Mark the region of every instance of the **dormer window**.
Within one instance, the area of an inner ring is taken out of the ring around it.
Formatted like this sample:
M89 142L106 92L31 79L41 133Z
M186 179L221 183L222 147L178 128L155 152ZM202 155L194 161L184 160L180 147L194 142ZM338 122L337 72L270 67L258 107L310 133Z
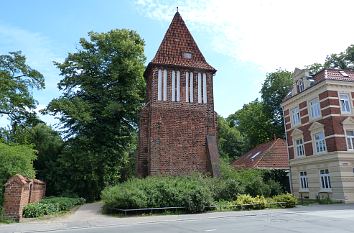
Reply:
M192 53L188 52L183 52L182 57L183 55L183 58L187 59L191 59L192 57Z
M302 79L300 79L297 83L297 88L299 93L304 91L305 87L304 89L304 83Z

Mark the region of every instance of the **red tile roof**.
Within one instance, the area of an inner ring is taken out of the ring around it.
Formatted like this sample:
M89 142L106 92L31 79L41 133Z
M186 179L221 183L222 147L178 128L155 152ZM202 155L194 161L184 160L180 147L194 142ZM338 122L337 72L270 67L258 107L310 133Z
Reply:
M349 81L354 81L354 70L346 69L324 69L314 75L313 79L317 82L319 82L323 80L330 80Z
M177 11L172 21L153 60L149 64L145 72L149 70L151 66L156 65L168 65L185 67L201 69L210 71L214 73L217 71L207 63L205 59L188 29L184 21ZM193 56L190 58L184 58L183 55L185 53L189 53Z
M240 157L240 158L236 160L231 164L236 168L253 168L276 169L287 169L289 168L287 148L285 140L279 138L272 141L265 143L259 145L254 148Z

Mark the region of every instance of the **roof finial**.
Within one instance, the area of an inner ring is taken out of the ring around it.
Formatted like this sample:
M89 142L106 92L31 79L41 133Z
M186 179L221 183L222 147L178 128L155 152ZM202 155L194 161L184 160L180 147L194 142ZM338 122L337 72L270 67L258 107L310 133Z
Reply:
M177 13L178 11L178 6L176 7L177 9Z

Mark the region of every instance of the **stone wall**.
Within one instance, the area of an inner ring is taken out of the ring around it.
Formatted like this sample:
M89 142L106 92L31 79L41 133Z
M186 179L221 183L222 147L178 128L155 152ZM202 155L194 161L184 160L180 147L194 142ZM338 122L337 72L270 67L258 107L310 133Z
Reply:
M23 209L26 205L30 203L37 202L43 198L45 194L46 187L45 183L39 180L35 179L32 180L17 174L9 179L5 185L4 199L4 203L3 207L4 207L5 216L12 219L16 221L21 221Z

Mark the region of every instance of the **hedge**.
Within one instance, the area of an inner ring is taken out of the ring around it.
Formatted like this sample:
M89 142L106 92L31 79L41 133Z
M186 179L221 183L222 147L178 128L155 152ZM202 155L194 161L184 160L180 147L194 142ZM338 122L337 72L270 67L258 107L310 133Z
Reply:
M58 197L57 197L49 197L41 200L40 202L34 203L29 204L24 207L23 213L23 217L27 218L31 218L38 217L51 214L68 211L74 207L81 204L85 203L85 199L81 198Z

